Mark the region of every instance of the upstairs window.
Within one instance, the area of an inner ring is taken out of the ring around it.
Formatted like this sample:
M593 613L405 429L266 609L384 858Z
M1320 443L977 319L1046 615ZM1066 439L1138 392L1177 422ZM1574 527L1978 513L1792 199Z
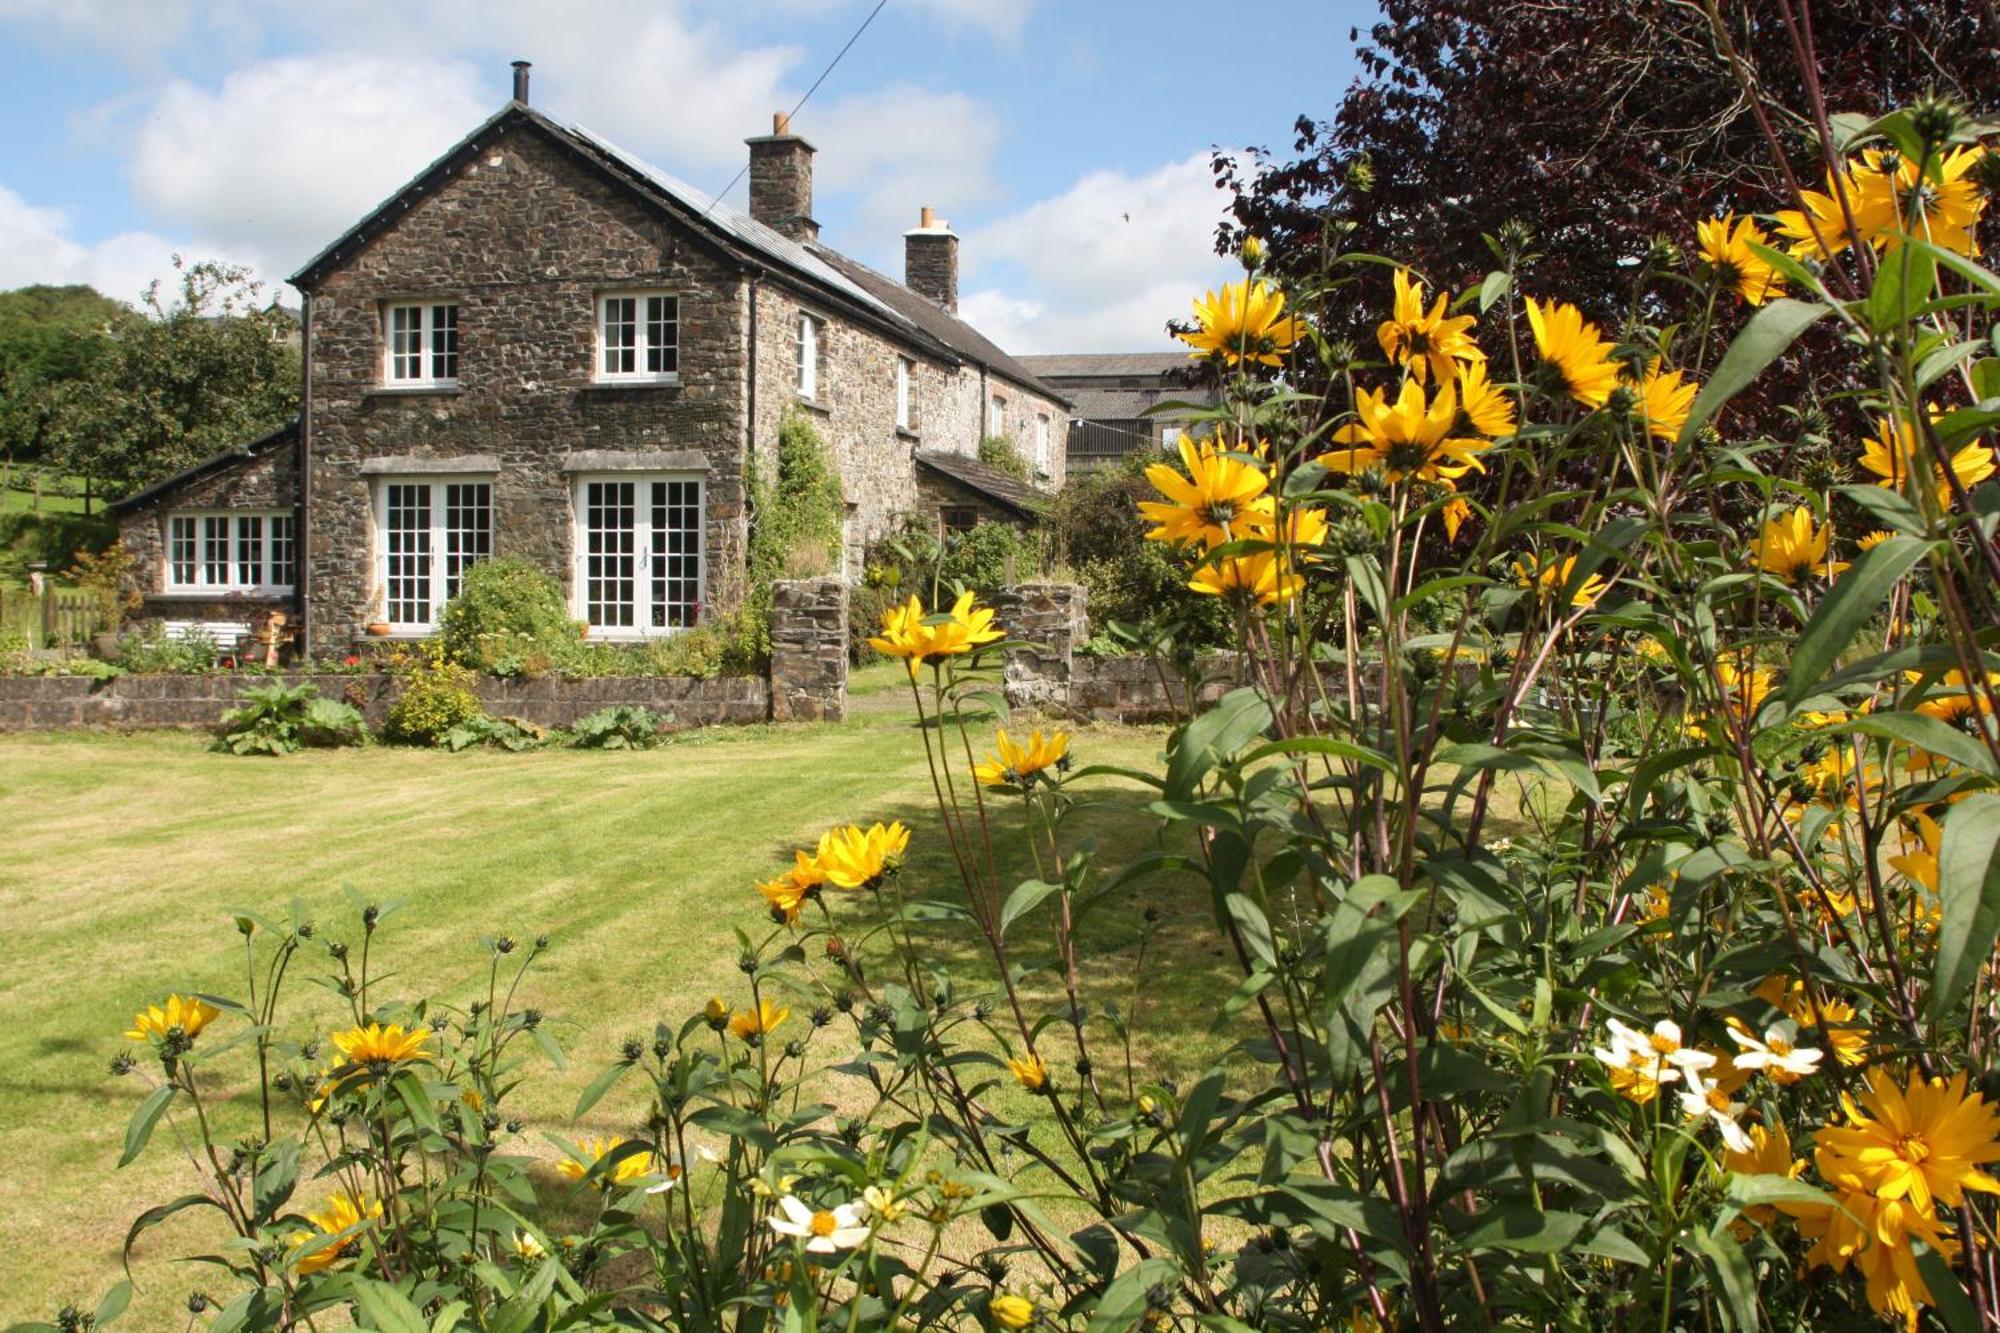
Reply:
M819 356L821 336L821 322L811 315L800 314L797 335L797 392L802 397L810 399L817 397L819 378Z
M442 303L397 303L387 306L387 320L385 384L395 387L436 387L456 384L458 368L458 305Z
M283 594L292 592L296 584L296 522L292 513L233 513L177 514L170 516L166 590L183 591Z
M458 592L464 571L492 554L492 484L488 481L451 481L411 478L386 480L377 490L377 581L383 595L383 620L399 630L427 630L434 627L443 605Z
M1044 475L1048 475L1050 467L1050 420L1047 414L1038 414L1036 420L1036 469Z
M896 364L896 424L898 428L906 431L911 429L911 379L912 363L909 358L899 357Z
M612 293L598 298L598 351L596 379L610 382L676 382L678 378L678 297L658 292Z
M1007 435L1006 403L1004 398L996 395L990 401L987 435L996 437Z

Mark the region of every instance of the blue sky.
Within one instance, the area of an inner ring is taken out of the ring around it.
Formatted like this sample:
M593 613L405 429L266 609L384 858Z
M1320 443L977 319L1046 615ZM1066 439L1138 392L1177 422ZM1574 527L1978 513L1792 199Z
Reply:
M874 5L871 0L428 0L422 5L366 0L0 0L0 114L12 130L0 155L0 288L35 281L88 281L128 299L178 252L236 258L276 281L506 99L510 57L533 59L535 104L594 129L708 191L722 188L742 165L742 137L768 131L771 111L792 105ZM1180 0L891 0L795 122L819 147L816 208L827 242L894 273L900 271L900 232L930 203L962 234L964 310L1016 351L1161 347L1163 320L1183 312L1189 291L1222 275L1207 246L1220 206L1205 164L1210 145L1288 147L1296 114L1330 114L1353 72L1350 27L1371 21L1374 6L1354 0L1282 0L1234 7Z

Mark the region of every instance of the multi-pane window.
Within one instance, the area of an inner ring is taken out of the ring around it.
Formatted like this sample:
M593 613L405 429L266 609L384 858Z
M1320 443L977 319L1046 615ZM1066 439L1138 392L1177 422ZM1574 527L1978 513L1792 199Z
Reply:
M694 477L618 476L583 480L578 486L578 602L588 625L613 637L661 635L694 625L699 617L702 573L702 521L701 482Z
M896 424L899 429L907 430L911 429L911 379L912 363L909 358L898 357L896 367Z
M988 429L986 433L990 436L1004 436L1007 432L1006 404L1004 398L996 395L990 400Z
M233 513L175 514L169 520L166 588L171 591L198 591L289 593L296 583L295 519L288 513Z
M817 398L819 374L819 348L821 333L821 322L811 315L801 314L799 318L797 337L796 383L798 395L808 398Z
M458 375L458 305L445 303L395 303L387 307L387 351L386 382L393 386L413 387L455 384Z
M947 536L969 532L977 525L978 517L976 509L970 506L949 506L942 506L938 514L942 535Z
M611 381L672 381L678 377L678 297L664 293L608 294L599 298L597 379Z
M1045 475L1049 473L1050 463L1050 419L1047 414L1038 414L1036 420L1036 465L1038 470Z
M384 621L398 628L419 629L433 627L444 604L457 594L463 572L492 554L492 485L487 481L411 479L384 482L378 495L378 545L379 581L383 594Z

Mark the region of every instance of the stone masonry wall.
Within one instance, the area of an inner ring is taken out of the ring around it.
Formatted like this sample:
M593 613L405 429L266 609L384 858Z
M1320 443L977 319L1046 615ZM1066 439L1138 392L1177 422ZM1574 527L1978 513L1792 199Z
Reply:
M494 456L494 553L525 556L573 587L574 481L563 462L578 451L674 453L705 479L707 514L704 607L722 610L739 594L745 511L743 484L747 306L743 279L696 232L673 223L578 163L537 129L516 127L492 143L463 172L415 202L398 223L321 281L311 300L311 388L308 567L314 653L339 653L378 612L372 541L372 483L359 469L366 458ZM598 293L662 288L680 294L678 385L608 386L592 382ZM403 299L457 302L460 351L456 389L417 391L383 389L383 302Z
M995 597L996 611L1009 639L1024 640L1026 645L1008 650L1003 665L1003 688L1010 705L1088 721L1139 723L1172 720L1186 715L1186 688L1176 673L1149 657L1098 658L1076 651L1089 637L1086 591L1076 584L1021 584ZM1203 660L1197 703L1206 707L1238 684L1235 659L1218 653Z
M772 721L839 721L844 716L848 663L847 599L845 582L836 577L780 582L774 586L771 633L770 714Z

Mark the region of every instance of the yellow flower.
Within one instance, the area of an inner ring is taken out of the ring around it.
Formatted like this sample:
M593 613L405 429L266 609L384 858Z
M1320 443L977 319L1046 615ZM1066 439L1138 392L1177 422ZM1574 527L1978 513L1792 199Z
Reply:
M1272 550L1211 559L1198 566L1187 585L1191 590L1206 595L1225 596L1236 594L1247 596L1259 605L1270 605L1291 600L1303 586L1303 580L1296 574L1284 551Z
M320 1210L306 1213L306 1217L315 1229L292 1233L288 1242L293 1252L319 1237L333 1236L364 1223L380 1219L384 1212L380 1201L367 1202L364 1197L358 1200L345 1193L334 1193ZM298 1259L294 1266L299 1274L310 1274L328 1269L356 1248L359 1238L358 1234L334 1244L328 1244Z
M864 1188L862 1197L867 1213L885 1223L891 1223L900 1218L906 1207L891 1190L880 1186L871 1185Z
M1741 1175L1770 1175L1796 1180L1804 1171L1806 1164L1803 1160L1794 1161L1790 1137L1782 1125L1773 1126L1753 1125L1747 1130L1751 1146L1742 1152L1726 1148L1722 1155L1722 1165L1731 1173ZM1768 1204L1744 1208L1744 1215L1756 1223L1767 1226L1775 1220L1776 1209Z
M1534 589L1540 598L1554 597L1570 584L1577 558L1573 556L1558 560L1546 560L1532 568L1518 559L1513 565L1517 586ZM1569 593L1568 602L1572 608L1591 607L1602 598L1609 587L1608 580L1594 573L1585 578Z
M593 1137L577 1142L577 1156L564 1158L557 1163L557 1171L572 1180L582 1180L603 1160L632 1140L622 1137ZM597 1178L596 1184L601 1190L630 1185L646 1175L651 1168L653 1156L649 1150L623 1156Z
M1475 316L1446 317L1447 296L1441 292L1426 313L1424 284L1412 281L1407 269L1395 270L1393 316L1378 327L1378 340L1386 357L1393 363L1404 365L1420 384L1433 373L1441 385L1452 382L1460 362L1482 363L1485 355L1467 333L1476 323Z
M1756 715L1775 682L1775 676L1769 669L1751 666L1739 666L1736 661L1725 658L1716 663L1716 676L1723 698L1725 714L1739 725L1747 725ZM1692 718L1686 724L1687 734L1698 737L1707 734L1704 719Z
M1669 442L1676 440L1687 419L1693 401L1700 387L1696 382L1683 380L1682 371L1663 371L1660 361L1656 358L1649 362L1644 376L1633 386L1638 396L1638 412L1645 422L1647 431L1656 438Z
M547 1249L534 1234L518 1227L514 1230L512 1247L517 1258L527 1262L539 1261L547 1256Z
M706 1003L703 1010L703 1016L711 1025L719 1026L730 1017L730 1007L720 996L712 996Z
M1440 516L1445 527L1448 540L1455 541L1463 524L1473 516L1473 511L1470 501L1463 496L1454 496L1441 509Z
M2000 1194L2000 1183L1978 1166L2000 1159L2000 1113L1976 1092L1967 1095L1963 1071L1948 1081L1924 1078L1913 1072L1903 1088L1880 1067L1868 1073L1868 1088L1858 1099L1842 1098L1848 1125L1824 1127L1817 1136L1821 1174L1830 1179L1852 1175L1864 1189L1882 1199L1908 1199L1919 1210L1929 1214L1935 1201L1956 1209L1967 1189Z
M1865 552L1871 550L1892 538L1895 534L1886 530L1875 530L1859 538L1856 543L1858 549Z
M915 594L905 604L889 608L882 616L881 634L869 638L868 644L883 655L905 659L913 681L922 664L934 658L961 654L1002 637L1002 631L993 627L994 611L975 605L974 594L966 591L956 600L949 612L928 617Z
M1758 569L1791 583L1800 583L1817 576L1832 578L1847 567L1847 562L1830 560L1828 554L1832 533L1831 525L1816 526L1811 511L1802 504L1767 521L1751 549Z
M788 924L796 920L802 905L827 879L815 856L796 849L794 866L770 880L759 884L758 891L770 905L774 914Z
M1877 435L1865 440L1859 465L1878 477L1878 487L1902 490L1915 472L1916 441L1914 430L1908 421L1880 419ZM1968 491L1995 473L1996 467L1993 450L1975 441L1960 448L1950 458L1950 467L1961 487ZM1949 508L1953 497L1943 468L1933 463L1931 469L1935 497L1940 508Z
M1753 244L1769 247L1771 241L1752 218L1730 216L1697 223L1697 251L1723 289L1734 291L1745 302L1754 306L1783 293L1783 277L1749 248Z
M978 606L974 592L967 591L960 594L948 612L949 621L939 626L936 651L945 654L960 654L1004 638L1004 631L994 626L995 614L993 608Z
M1922 171L1918 160L1879 149L1864 149L1861 163L1849 168L1855 224L1865 239L1884 252L1894 251L1908 234L1969 257L1978 253L1974 234L1987 203L1969 172L1986 149L1960 146Z
M1476 455L1492 447L1490 439L1453 435L1459 420L1457 393L1453 384L1441 383L1434 398L1427 403L1424 387L1414 378L1405 379L1393 404L1382 390L1362 390L1357 393L1355 409L1358 420L1337 430L1333 439L1351 447L1326 453L1318 460L1334 471L1353 474L1380 468L1392 483L1412 479L1447 484L1475 469L1484 470Z
M739 1038L747 1041L761 1037L771 1032L788 1018L790 1009L777 1007L769 999L762 999L755 1009L739 1011L730 1019L729 1026L731 1032Z
M997 755L989 756L987 761L974 767L974 776L983 785L1024 785L1037 775L1062 763L1068 755L1068 732L1057 731L1046 737L1040 729L1034 730L1024 744L1016 744L1003 727L996 732Z
M1246 534L1241 530L1256 514L1269 514L1273 503L1266 494L1270 479L1259 467L1207 442L1198 443L1183 437L1178 448L1186 473L1165 464L1153 464L1146 469L1147 479L1167 501L1140 501L1138 507L1143 517L1157 525L1145 535L1148 540L1172 544L1193 544L1205 551Z
M164 1040L177 1031L186 1042L192 1042L208 1024L221 1015L221 1009L199 998L170 994L163 1005L151 1005L135 1014L132 1028L123 1033L129 1041Z
M401 1025L369 1024L333 1034L331 1039L348 1063L355 1065L397 1064L428 1059L430 1055L425 1048L431 1034L425 1029L419 1028L406 1031Z
M1036 1312L1034 1304L1026 1298L1011 1294L994 1296L989 1305L989 1310L996 1324L1004 1328L1017 1330L1029 1327L1034 1321Z
M1780 1203L1779 1210L1795 1218L1800 1235L1815 1242L1805 1255L1809 1265L1829 1267L1838 1274L1851 1263L1864 1277L1867 1300L1878 1313L1900 1320L1910 1333L1917 1328L1919 1308L1933 1301L1917 1267L1911 1241L1921 1240L1949 1263L1958 1255L1958 1245L1940 1231L1935 1221L1904 1200L1886 1200L1864 1190L1852 1176L1828 1176L1826 1150L1819 1150L1814 1161L1835 1191L1837 1203Z
M1017 1081L1022 1087L1031 1091L1043 1091L1048 1085L1048 1069L1039 1056L1031 1052L1019 1058L1009 1058L1007 1063Z
M1830 997L1814 1005L1807 996L1803 982L1773 974L1754 991L1756 995L1795 1021L1803 1031L1809 1029L1831 1049L1840 1064L1850 1067L1860 1066L1867 1061L1872 1030L1856 1022L1857 1012L1850 1003Z
M910 831L898 821L886 827L877 822L865 831L855 824L830 830L820 838L815 861L826 882L843 889L860 889L875 886L885 874L896 867L909 842Z
M1570 397L1589 409L1603 407L1618 379L1618 364L1611 359L1612 345L1604 339L1596 325L1584 320L1576 306L1552 301L1544 305L1529 297L1524 303L1542 363L1555 369Z
M1507 393L1489 380L1485 363L1481 361L1462 366L1457 385L1461 410L1472 429L1485 436L1502 438L1513 435L1518 427L1513 400Z
M1285 299L1283 293L1259 280L1247 279L1228 285L1194 302L1198 329L1176 335L1195 349L1191 357L1218 356L1231 367L1245 362L1277 367L1305 331L1301 320L1284 314Z

